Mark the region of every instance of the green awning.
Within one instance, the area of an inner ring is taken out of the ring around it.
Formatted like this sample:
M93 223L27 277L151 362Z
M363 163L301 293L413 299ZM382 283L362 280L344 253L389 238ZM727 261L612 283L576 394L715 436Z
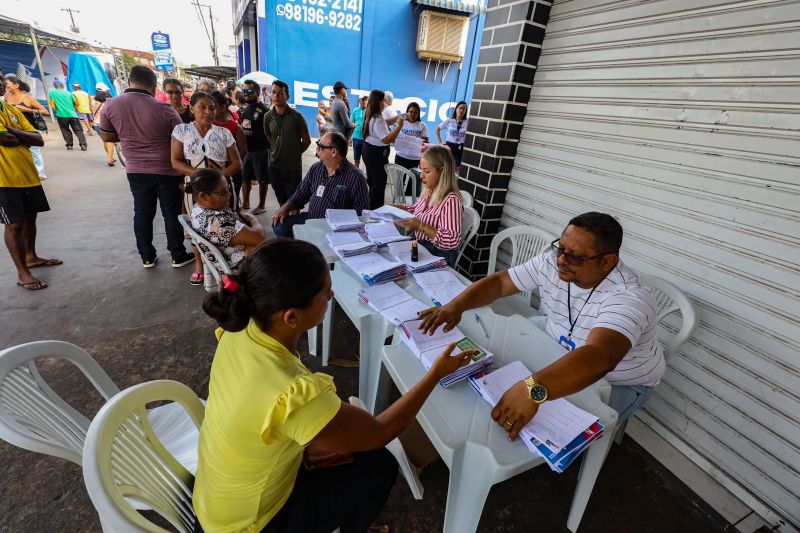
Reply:
M485 13L487 8L487 0L413 0L420 5L425 5L468 13Z

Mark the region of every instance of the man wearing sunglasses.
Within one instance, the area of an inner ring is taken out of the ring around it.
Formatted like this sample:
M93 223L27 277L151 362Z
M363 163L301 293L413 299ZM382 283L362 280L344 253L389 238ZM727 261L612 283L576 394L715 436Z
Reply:
M495 273L473 284L446 305L426 313L420 329L431 333L444 324L445 332L458 324L464 311L490 304L499 298L539 288L543 328L566 349L565 356L511 387L492 411L492 417L513 439L536 413L541 403L577 392L604 377L613 386L609 405L617 411L620 424L646 402L665 371L663 351L656 337L656 304L650 289L641 284L636 272L623 264L619 257L623 233L621 225L609 214L590 212L573 218L561 234L545 252L516 267Z
M293 237L293 225L302 224L309 218L324 218L327 209L354 209L359 216L369 205L369 196L367 183L360 171L347 159L348 143L346 138L338 132L328 132L316 144L316 154L320 161L311 166L305 177L292 196L274 215L272 221L274 233L281 237ZM292 211L302 209L308 203L308 211L297 215L289 215Z
M259 187L259 202L251 214L258 215L265 212L265 203L268 185L269 146L263 125L264 117L269 109L260 99L261 88L258 83L252 80L245 80L242 91L246 106L240 110L241 127L244 131L247 145L247 152L243 159L242 205L245 210L250 208L250 199L251 181L257 180Z

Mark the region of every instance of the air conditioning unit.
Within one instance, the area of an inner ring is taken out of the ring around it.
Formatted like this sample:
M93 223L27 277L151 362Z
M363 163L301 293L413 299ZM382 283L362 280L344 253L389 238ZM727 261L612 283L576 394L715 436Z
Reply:
M463 60L466 47L467 36L469 25L469 17L429 10L423 10L419 17L418 32L416 49L419 59L447 62L459 62Z

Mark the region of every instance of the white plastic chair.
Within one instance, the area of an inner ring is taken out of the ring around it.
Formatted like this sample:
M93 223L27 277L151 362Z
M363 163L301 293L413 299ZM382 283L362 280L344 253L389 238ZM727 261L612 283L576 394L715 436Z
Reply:
M34 362L36 358L48 357L64 359L76 365L106 401L119 393L119 389L100 366L87 352L75 345L61 341L37 341L5 349L0 352L0 438L21 448L66 459L80 465L90 421L67 403L47 385L40 375ZM196 469L197 451L187 434L192 427L182 410L167 405L154 408L150 412L151 425L170 451L192 472Z
M464 211L462 216L461 239L459 246L459 252L454 267L458 265L468 243L474 238L478 231L480 222L480 217L477 211L472 207L464 206Z
M487 275L493 274L497 268L498 251L504 241L511 240L511 258L508 268L517 266L546 250L549 245L555 237L541 229L530 226L514 226L497 233L490 244L490 251ZM492 309L499 314L506 316L517 314L527 317L538 315L539 313L533 301L534 296L532 290L504 298L492 304Z
M84 481L89 495L99 515L104 531L119 533L152 532L167 532L136 511L135 504L154 510L182 533L192 533L196 520L192 504L192 492L194 477L167 448L153 429L151 414L146 408L147 403L166 400L186 412L193 423L195 448L199 429L204 416L204 406L192 390L177 381L161 380L140 384L127 389L116 395L104 405L90 425L83 453L83 465Z
M188 215L182 214L178 216L179 222L190 236L192 242L200 251L201 256L204 268L205 290L208 292L217 292L221 278L223 274L231 274L232 272L227 260L217 247L201 236L193 229ZM222 274L214 265L198 245L198 243L202 243L213 255L217 263L222 270ZM214 279L213 286L209 280Z
M473 205L473 196L469 193L465 191L461 190L459 190L461 197L462 195L463 205L466 207L472 207Z
M640 273L639 277L642 284L651 287L656 301L656 320L659 324L668 316L676 312L680 313L682 320L681 326L678 332L668 343L664 343L664 356L667 363L680 348L692 335L698 324L698 318L695 308L685 293L673 284L659 277ZM627 422L625 420L615 432L614 441L619 444L623 438ZM610 396L610 386L606 392Z
M409 170L399 165L390 163L383 166L386 172L390 183L392 187L392 203L414 204L416 201L418 193L416 189L416 179L413 173ZM405 191L408 183L411 183L411 196L406 196Z

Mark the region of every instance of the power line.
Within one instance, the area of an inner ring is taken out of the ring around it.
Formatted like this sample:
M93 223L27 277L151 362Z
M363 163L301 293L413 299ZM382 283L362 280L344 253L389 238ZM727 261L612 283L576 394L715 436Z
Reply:
M196 8L198 16L202 23L210 43L211 51L215 66L219 66L219 60L217 50L216 36L215 32L212 9L210 5L204 4L200 4L198 0L190 3ZM208 10L211 28L210 34L202 13L201 7L206 7Z

